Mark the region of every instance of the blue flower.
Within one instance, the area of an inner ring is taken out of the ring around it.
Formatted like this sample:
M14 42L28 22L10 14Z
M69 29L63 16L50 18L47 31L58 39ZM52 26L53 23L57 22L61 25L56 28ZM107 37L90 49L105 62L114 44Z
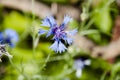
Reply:
M79 58L74 61L74 66L76 70L76 77L81 77L82 75L82 70L86 65L90 65L91 64L91 60L88 59L84 60L83 60Z
M64 19L61 25L60 26L58 25L57 24L55 20L52 16L47 17L44 19L43 20L41 25L44 26L50 27L49 28L49 30L44 30L40 29L39 32L39 34L43 34L47 33L46 37L48 37L52 35L54 37L52 38L55 42L50 46L51 49L58 53L59 52L60 53L64 52L67 48L66 47L63 43L62 41L66 41L64 42L70 45L71 43L72 45L73 39L67 36L73 36L77 31L77 29L75 29L71 31L65 31L66 27L66 26L68 23L69 22L73 19L69 16L67 15L63 17L65 18Z
M11 29L7 29L3 32L0 32L0 41L3 45L4 44L6 43L10 45L10 47L14 47L17 42L18 42L19 38L17 33L15 33L17 32Z

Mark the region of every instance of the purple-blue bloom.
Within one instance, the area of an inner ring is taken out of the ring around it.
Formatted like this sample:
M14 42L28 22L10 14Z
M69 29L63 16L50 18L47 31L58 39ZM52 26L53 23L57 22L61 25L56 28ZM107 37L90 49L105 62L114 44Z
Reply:
M76 70L76 77L81 77L82 75L82 69L86 66L91 64L91 60L88 59L84 60L83 60L80 58L76 59L74 62L74 66Z
M39 32L39 34L43 34L47 33L46 37L48 37L52 35L53 37L54 42L50 47L51 49L58 53L59 52L60 53L64 52L67 48L63 43L62 41L66 41L64 42L70 45L71 43L72 45L73 39L67 36L73 36L77 31L77 29L75 29L71 31L65 31L66 27L66 26L68 23L69 22L73 19L69 16L67 15L63 17L65 18L64 19L61 25L60 26L58 25L57 24L55 20L52 16L47 17L44 19L43 20L41 25L44 26L50 27L49 28L49 30L44 30L40 29Z
M6 43L10 45L10 47L14 47L17 42L18 42L19 38L17 33L15 33L17 32L11 29L7 29L3 32L0 32L0 40L1 44L6 44Z

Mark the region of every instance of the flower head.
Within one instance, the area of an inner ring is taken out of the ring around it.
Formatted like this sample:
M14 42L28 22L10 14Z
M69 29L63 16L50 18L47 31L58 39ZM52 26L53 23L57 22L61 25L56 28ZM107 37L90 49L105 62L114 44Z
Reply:
M17 33L15 33L17 32L11 29L7 29L3 32L0 32L0 41L3 45L4 44L6 43L10 45L10 47L14 47L17 42L18 42L19 38Z
M49 28L49 30L44 30L40 29L39 32L39 34L42 34L47 33L46 37L48 37L52 35L53 36L53 40L56 41L49 47L56 52L60 52L59 53L63 52L67 49L65 45L64 45L62 41L64 41L68 44L70 44L68 45L72 44L73 40L72 38L68 37L68 34L70 36L74 35L77 31L77 29L75 29L71 31L65 31L66 27L66 26L68 23L69 22L73 19L69 16L67 15L63 17L65 18L64 19L61 25L60 26L58 25L57 24L55 20L52 16L48 17L47 17L44 19L43 20L41 25L44 26L50 27Z
M74 61L74 66L76 70L76 75L77 77L81 77L82 75L82 70L86 65L90 65L91 63L92 62L88 59L82 60L84 59L79 58Z

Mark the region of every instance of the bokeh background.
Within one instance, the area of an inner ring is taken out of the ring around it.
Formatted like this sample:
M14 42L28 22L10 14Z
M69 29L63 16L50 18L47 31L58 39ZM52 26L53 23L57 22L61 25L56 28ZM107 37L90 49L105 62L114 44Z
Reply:
M1 57L2 61L0 64L0 80L120 80L120 24L120 0L0 0L0 32L4 32L9 29L14 31L18 34L19 40L18 39L13 48L7 44L7 50L10 54L14 57L11 59L4 55ZM42 20L47 16L52 15L56 20L59 25L66 14L72 17L73 19L67 26L67 30L71 30L77 27L78 31L74 37L74 41L72 45L68 45L67 51L63 53L56 53L48 47L54 42L49 38L44 35L38 35L39 29L47 29L40 25ZM12 32L8 33L12 35Z

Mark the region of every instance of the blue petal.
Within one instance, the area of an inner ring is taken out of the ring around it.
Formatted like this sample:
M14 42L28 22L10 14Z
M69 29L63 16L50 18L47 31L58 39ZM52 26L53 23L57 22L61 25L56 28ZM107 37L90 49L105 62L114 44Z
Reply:
M66 34L63 34L62 37L63 40L70 45L71 43L72 45L73 39L72 38L68 38Z
M73 36L79 31L76 29L75 29L71 31L68 31L67 34Z
M84 61L85 66L86 65L90 65L91 64L91 60L88 59Z
M15 33L17 32L11 29L7 29L4 31L5 37L6 40L4 41L8 41L9 44L9 42L13 43L13 44L18 42L19 38L17 33ZM11 40L8 40L9 39Z
M73 40L72 38L67 38L67 40L66 40L69 45L72 44Z
M65 25L69 23L67 22L70 22L72 19L70 16L66 15L65 14L63 22L60 26L60 29L63 30L65 29Z
M85 66L84 62L82 60L78 59L79 60L75 60L74 64L76 69L83 69Z
M49 47L56 52L58 51L58 41L56 41Z
M57 26L57 24L55 20L52 16L48 16L50 17L47 17L43 20L41 25L43 26L54 27L56 24Z
M51 49L58 53L58 52L61 53L65 51L67 49L64 44L60 41L55 41L50 47Z
M69 37L65 36L62 38L66 43L70 44L68 45L72 44L73 40L72 38L67 38Z
M6 37L4 40L4 42L10 45L10 47L14 47L14 42L13 44L10 37Z
M59 52L59 53L63 52L67 49L64 44L60 41L59 40L59 44L57 52Z
M1 31L0 33L0 41L1 43L4 39L3 33Z
M82 69L77 69L76 72L76 77L80 78L82 75Z
M47 34L46 37L48 37L53 34L52 29L50 29Z
M69 16L67 15L66 15L65 14L63 22L65 25L73 19Z
M40 34L44 34L48 31L46 30L44 30L40 29L38 33Z

